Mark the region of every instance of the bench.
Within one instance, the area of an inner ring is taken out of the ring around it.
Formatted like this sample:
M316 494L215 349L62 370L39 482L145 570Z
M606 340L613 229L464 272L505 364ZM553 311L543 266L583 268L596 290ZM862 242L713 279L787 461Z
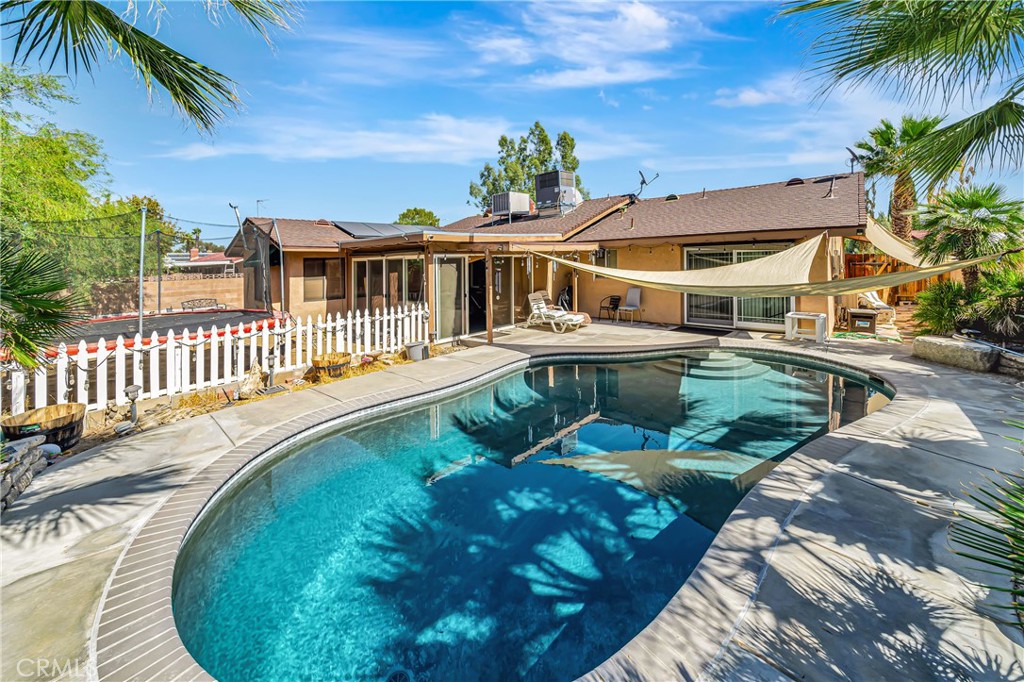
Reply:
M217 309L224 307L214 298L198 298L184 301L181 302L182 310L191 310L208 309L212 308Z

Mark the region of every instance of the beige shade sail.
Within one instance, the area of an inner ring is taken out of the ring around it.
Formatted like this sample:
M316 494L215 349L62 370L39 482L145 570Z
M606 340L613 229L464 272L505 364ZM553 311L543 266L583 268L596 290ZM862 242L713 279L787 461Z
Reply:
M874 221L869 218L864 235L872 245L884 254L915 267L923 267L927 264L917 255L915 246L907 242L893 234Z
M532 252L555 262L585 272L639 286L675 292L735 297L807 296L815 295L832 296L872 291L932 277L997 259L1001 253L973 259L924 267L909 271L894 272L871 276L823 281L810 281L811 265L818 256L825 257L826 239L823 235L778 253L753 261L699 270L679 271L650 271L609 268L569 260L540 252Z

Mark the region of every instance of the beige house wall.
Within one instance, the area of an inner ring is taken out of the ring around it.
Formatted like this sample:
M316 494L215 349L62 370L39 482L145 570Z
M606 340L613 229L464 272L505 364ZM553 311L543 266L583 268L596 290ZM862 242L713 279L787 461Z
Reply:
M304 297L304 268L303 261L307 258L338 258L337 251L286 251L284 255L285 310L293 316L310 317L315 318L319 315L323 317L329 314L346 313L349 309L348 300L350 280L346 262L343 268L343 277L346 298L336 299L306 301ZM271 295L276 309L280 301L281 280L279 266L270 267Z
M682 269L682 250L678 245L663 245L647 247L625 247L617 249L618 268L625 269L668 271L678 271ZM682 294L643 287L640 302L642 317L644 321L668 324L682 324ZM595 278L592 274L582 273L578 276L579 288L579 309L597 319L601 301L609 295L620 295L624 304L629 284L605 278Z

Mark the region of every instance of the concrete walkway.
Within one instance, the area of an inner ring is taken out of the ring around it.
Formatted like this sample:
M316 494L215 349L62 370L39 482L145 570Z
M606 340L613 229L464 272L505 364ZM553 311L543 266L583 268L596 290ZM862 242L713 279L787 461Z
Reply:
M827 352L805 345L746 338L718 338L639 325L595 325L561 337L542 330L518 330L495 339L502 347L483 347L203 416L111 443L47 470L4 516L0 534L3 643L0 680L69 678L168 679L166 671L203 677L183 651L173 650L140 666L125 657L98 670L97 659L111 660L105 641L97 645L98 607L116 569L122 574L127 548L173 495L187 494L205 469L226 477L237 465L226 460L275 442L283 430L298 431L321 415L352 413L372 406L449 388L551 352L619 351L694 345L763 347L824 357L887 378L900 393L889 407L808 445L779 467L744 499L692 576L654 622L589 677L594 680L732 679L1024 679L1020 630L998 625L991 605L997 599L967 581L975 578L993 581L948 551L945 529L961 488L998 470L1020 469L1020 455L1006 447L1004 419L1013 415L1015 386L1005 377L972 374L916 361L900 346L868 342L830 344ZM199 508L205 498L197 493L189 503Z

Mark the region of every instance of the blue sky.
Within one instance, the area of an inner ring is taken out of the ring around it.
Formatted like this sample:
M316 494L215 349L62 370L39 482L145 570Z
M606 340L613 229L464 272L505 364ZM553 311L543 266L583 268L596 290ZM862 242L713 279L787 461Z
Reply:
M211 135L202 136L174 113L165 94L156 92L151 104L121 58L72 83L79 104L58 109L58 123L99 135L110 158L110 189L117 194L152 194L172 215L215 223L234 222L227 202L240 203L244 215L255 215L257 198L264 200L263 216L391 221L407 206L426 206L448 222L472 213L466 190L484 162L494 159L500 134L521 134L537 119L553 134L566 129L577 138L581 178L594 197L636 191L639 170L661 176L647 191L651 196L743 185L844 170L849 146L882 116L897 117L909 108L867 91L839 93L822 102L811 102L816 84L801 76L803 38L783 21L773 21L776 5L732 2L571 4L565 3L308 3L294 32L275 34L273 48L226 15L214 26L196 4L170 2L160 19L158 36L182 52L233 77L245 104ZM1020 174L996 177L1019 196L1022 191ZM229 229L207 228L204 237L225 237ZM142 15L139 25L152 27L155 18Z

